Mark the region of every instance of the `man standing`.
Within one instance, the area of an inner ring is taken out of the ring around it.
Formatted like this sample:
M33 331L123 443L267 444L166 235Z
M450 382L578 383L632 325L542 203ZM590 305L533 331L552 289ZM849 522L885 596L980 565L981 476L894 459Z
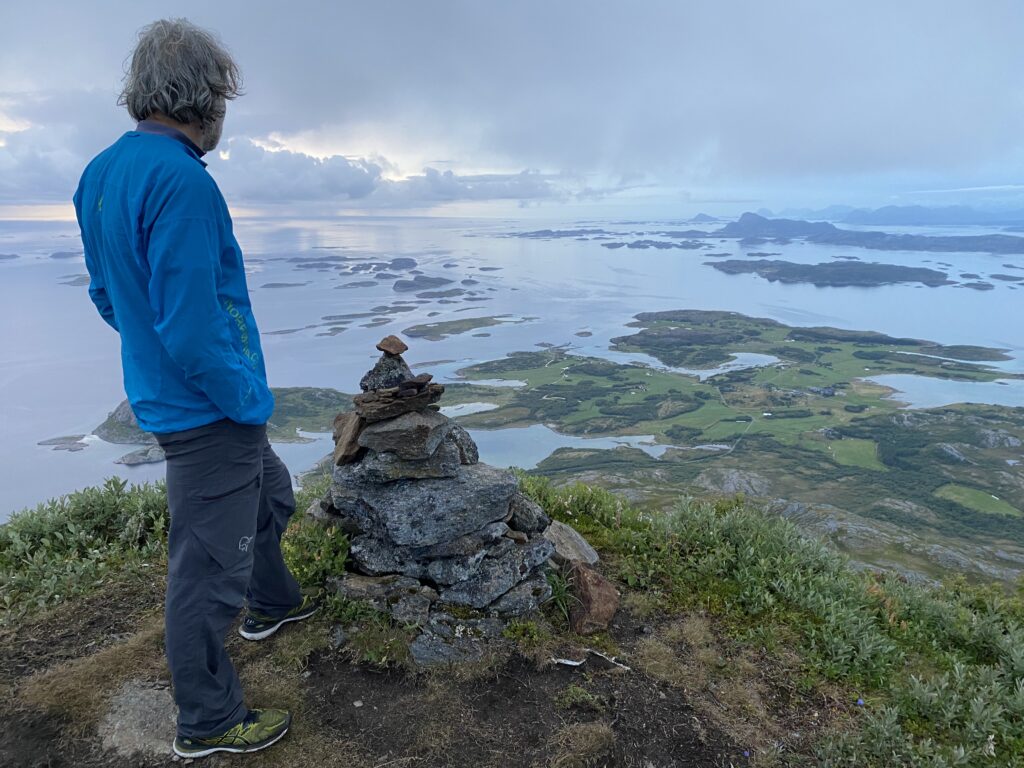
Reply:
M283 560L279 541L295 508L290 475L267 441L266 423L274 407L247 288L242 257L224 199L201 157L218 146L227 102L241 93L238 66L213 36L183 19L158 21L141 30L120 101L139 124L89 163L73 196L91 282L88 291L102 318L120 334L125 392L141 428L153 433L165 452L167 492L170 515L168 576L165 607L166 649L179 715L174 751L182 757L200 757L217 751L250 752L270 745L286 734L291 718L288 711L246 708L239 680L222 644L229 628L246 601L249 609L239 633L255 641L273 634L283 623L308 617L317 610L316 602L303 596Z

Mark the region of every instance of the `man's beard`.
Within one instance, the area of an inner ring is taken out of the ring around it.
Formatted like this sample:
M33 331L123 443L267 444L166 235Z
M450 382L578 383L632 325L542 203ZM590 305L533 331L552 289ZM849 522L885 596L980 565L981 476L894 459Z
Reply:
M219 143L222 134L224 118L220 118L208 124L201 130L201 137L200 147L204 153L213 151Z

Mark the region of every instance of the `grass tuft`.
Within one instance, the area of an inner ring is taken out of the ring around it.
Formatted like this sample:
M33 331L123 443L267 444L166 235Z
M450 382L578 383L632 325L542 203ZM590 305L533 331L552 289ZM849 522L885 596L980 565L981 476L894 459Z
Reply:
M566 725L552 736L551 745L556 750L550 764L552 768L586 768L599 764L600 759L607 756L615 745L615 734L610 725L603 722L587 722Z
M20 684L19 699L22 704L44 710L67 720L68 726L74 734L80 735L97 723L104 713L106 699L129 679L168 679L163 650L163 616L153 616L140 631L123 641L109 646L95 653L60 664L30 676Z

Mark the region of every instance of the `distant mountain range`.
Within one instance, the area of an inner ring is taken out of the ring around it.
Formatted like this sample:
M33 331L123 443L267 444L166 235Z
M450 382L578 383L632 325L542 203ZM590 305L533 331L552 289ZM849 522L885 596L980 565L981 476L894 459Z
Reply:
M840 205L835 205L820 209L786 209L777 214L781 217L828 221L858 225L882 226L886 225L903 226L955 225L1024 225L1024 210L987 211L961 205L940 207L912 206L886 206L872 210ZM772 219L776 214L766 209L761 209L758 214Z
M1024 254L1024 237L999 234L953 236L938 236L841 229L828 222L785 219L770 219L747 211L739 220L711 233L714 237L736 237L746 244L754 245L771 240L778 242L794 238L803 238L809 242L846 246L857 246L877 250L893 250L947 252L984 252L1008 254Z

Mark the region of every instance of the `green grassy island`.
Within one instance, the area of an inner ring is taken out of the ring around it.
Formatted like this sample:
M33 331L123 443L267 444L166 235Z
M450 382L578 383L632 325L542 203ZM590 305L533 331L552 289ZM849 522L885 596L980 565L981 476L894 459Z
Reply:
M573 355L561 348L516 353L462 370L465 379L502 379L526 382L523 387L492 387L463 395L456 384L448 389L455 400L488 402L500 407L458 418L465 427L495 429L545 423L563 433L581 436L648 435L668 447L658 459L637 448L557 450L535 470L568 481L582 479L660 507L670 505L682 489L745 494L773 502L772 508L867 564L936 579L951 570L1013 581L1024 567L1024 474L1021 461L1024 442L1024 410L975 404L909 411L891 397L893 391L864 377L898 373L969 382L1016 378L985 364L1007 359L1004 351L823 327L799 328L736 313L689 310L638 314L634 334L613 339L615 351L645 353L666 365L706 371L730 362L736 352L774 357L769 365L725 371L705 378L654 367Z

